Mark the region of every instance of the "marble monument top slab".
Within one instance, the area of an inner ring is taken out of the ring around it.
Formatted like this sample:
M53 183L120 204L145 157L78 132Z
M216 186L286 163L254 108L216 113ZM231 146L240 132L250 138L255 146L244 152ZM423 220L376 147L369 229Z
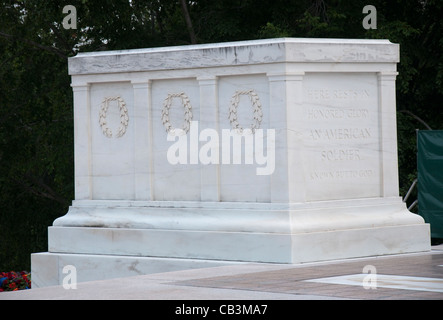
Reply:
M377 62L395 63L399 61L399 45L386 40L354 39L320 39L298 38L279 38L270 39L194 45L111 51L80 53L76 56L69 59L69 75L100 73L144 71L221 66L232 66L256 64L286 62L313 62L317 63L326 62L340 63L347 62L360 62L364 63Z

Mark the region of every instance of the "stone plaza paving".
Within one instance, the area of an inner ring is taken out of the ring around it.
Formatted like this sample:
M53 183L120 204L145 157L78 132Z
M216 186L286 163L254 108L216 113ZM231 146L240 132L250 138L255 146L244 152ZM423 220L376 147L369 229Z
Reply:
M126 300L130 299L137 300L333 300L337 299L388 300L443 300L443 245L433 246L431 252L376 257L294 265L274 264L244 264L162 273L124 278L78 283L76 289L65 289L61 286L57 286L12 292L4 292L0 294L0 300L26 300L30 299L49 300Z

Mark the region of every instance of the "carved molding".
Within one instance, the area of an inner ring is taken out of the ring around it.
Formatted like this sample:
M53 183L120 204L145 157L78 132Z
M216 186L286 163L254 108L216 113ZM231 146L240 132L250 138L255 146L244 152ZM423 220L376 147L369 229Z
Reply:
M250 127L253 134L256 129L260 128L263 116L262 107L261 103L257 94L253 89L248 89L250 90L245 90L241 91L239 90L235 92L231 99L231 104L229 108L228 118L231 125L231 129L235 129L240 133L242 133L244 129L239 123L237 117L237 111L241 95L245 95L249 96L250 101L253 108L253 121Z
M192 107L190 101L188 97L185 93L181 92L182 93L170 93L164 101L162 110L161 114L162 122L166 130L170 134L175 134L175 127L171 123L169 117L169 113L171 106L173 98L180 98L185 111L184 112L184 120L182 128L185 134L189 131L191 122L193 116L192 111Z
M114 137L113 136L112 130L107 126L107 122L106 118L110 100L111 101L118 101L118 106L120 113L120 125L115 136L117 138L122 137L126 132L128 125L129 119L128 112L125 101L119 96L114 97L106 97L102 102L99 114L99 123L103 133L106 137L110 138Z

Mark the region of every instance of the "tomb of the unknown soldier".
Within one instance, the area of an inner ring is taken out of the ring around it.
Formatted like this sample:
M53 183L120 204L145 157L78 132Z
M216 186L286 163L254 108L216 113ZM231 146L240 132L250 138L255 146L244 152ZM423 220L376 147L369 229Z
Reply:
M296 264L341 259L430 251L430 229L421 216L408 211L399 194L395 84L399 59L399 45L383 40L320 39L279 38L275 39L157 48L83 53L68 59L74 103L74 144L75 196L67 214L56 219L48 229L48 252L33 253L31 257L33 288L62 284L64 266L75 265L78 282L161 272L244 263Z

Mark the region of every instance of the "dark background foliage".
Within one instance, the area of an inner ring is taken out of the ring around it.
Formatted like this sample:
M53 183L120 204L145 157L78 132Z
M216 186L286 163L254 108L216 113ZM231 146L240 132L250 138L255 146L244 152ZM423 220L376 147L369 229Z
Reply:
M375 0L370 2L357 0L194 0L105 0L101 1L85 0L51 1L33 0L12 1L2 0L0 10L0 270L30 270L30 252L47 251L47 228L55 218L65 214L73 198L73 125L72 94L67 68L67 58L79 52L136 48L283 37L361 38L387 39L401 46L401 61L398 66L397 95L400 192L403 196L416 176L416 129L443 129L443 120L441 104L443 93L443 62L442 58L443 38L443 2L436 0ZM366 30L362 27L363 7L369 3L377 8L377 29ZM67 4L77 7L77 29L64 30L62 22L66 15L62 11Z

